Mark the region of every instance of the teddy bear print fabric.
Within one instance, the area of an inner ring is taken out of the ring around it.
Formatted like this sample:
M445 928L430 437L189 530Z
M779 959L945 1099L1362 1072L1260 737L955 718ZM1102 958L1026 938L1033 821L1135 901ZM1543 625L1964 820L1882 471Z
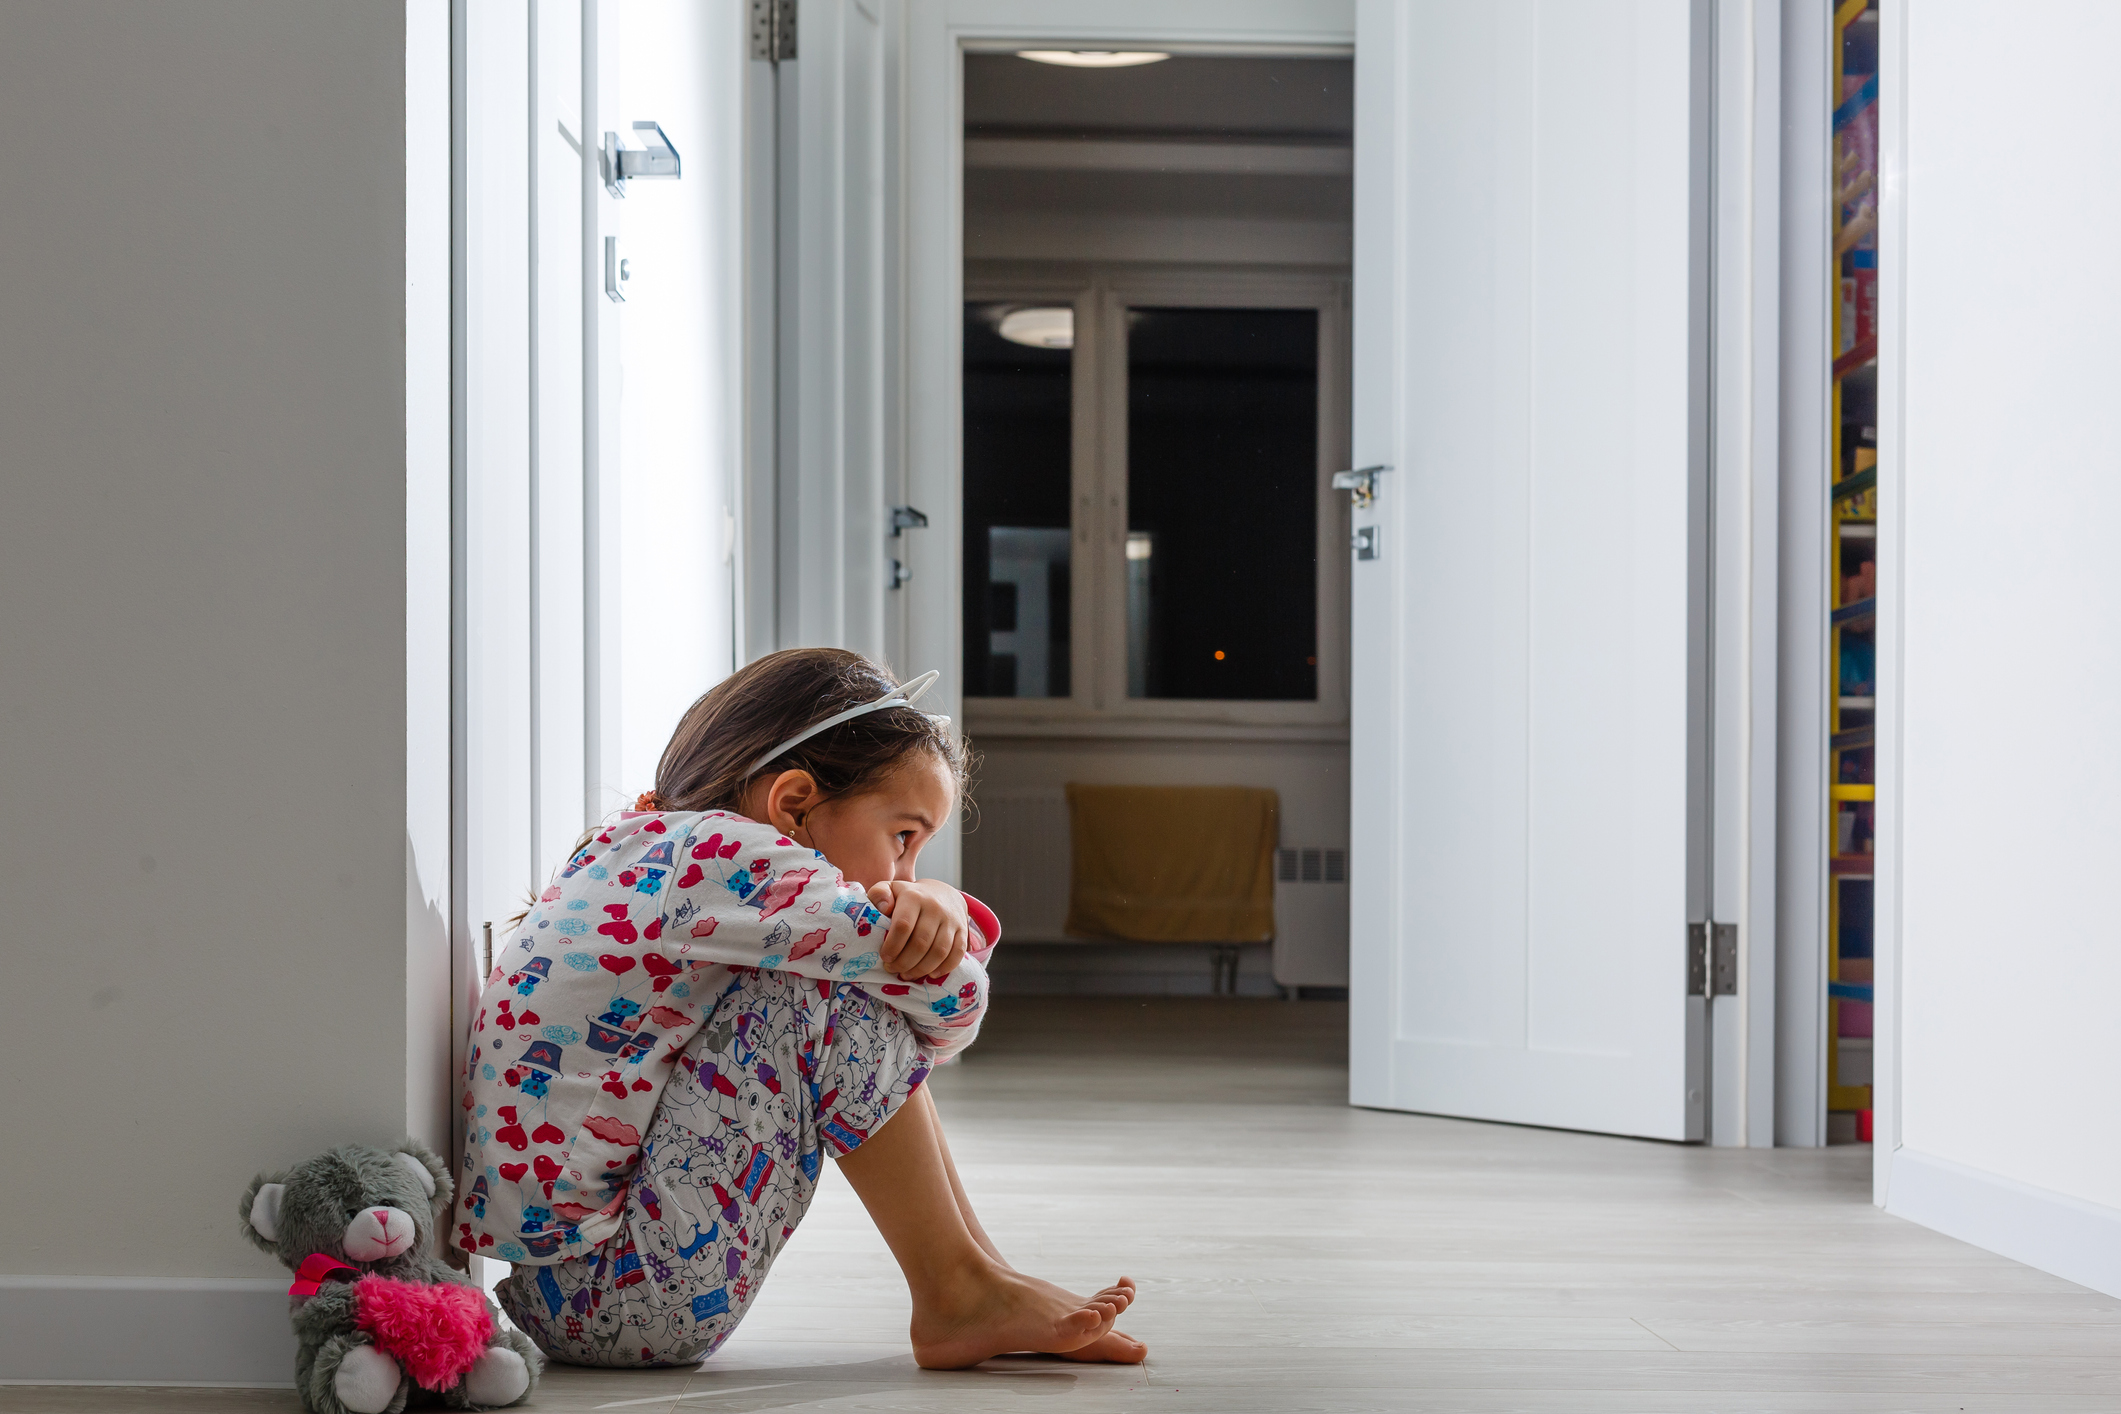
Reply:
M729 982L681 1056L642 1142L640 1163L628 1188L619 1232L592 1254L552 1264L518 1267L495 1293L513 1321L550 1357L593 1367L690 1364L711 1355L741 1321L774 1260L812 1202L823 1156L847 1153L880 1127L926 1078L933 1060L925 1042L895 1010L860 988L773 972L743 972Z
M766 969L856 989L896 1015L937 1058L954 1053L973 1039L988 996L984 962L997 931L990 912L975 908L974 953L949 975L905 983L880 968L877 950L889 922L819 854L756 822L726 812L626 814L567 859L497 958L473 1021L462 1101L467 1127L462 1195L451 1237L462 1249L524 1265L579 1259L619 1232L646 1132L703 1019L742 969Z

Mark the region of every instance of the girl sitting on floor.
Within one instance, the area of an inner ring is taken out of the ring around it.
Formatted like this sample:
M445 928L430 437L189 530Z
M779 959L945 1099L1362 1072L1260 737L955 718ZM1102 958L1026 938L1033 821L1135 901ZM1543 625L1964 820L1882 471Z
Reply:
M1147 1351L1112 1326L1136 1294L1127 1278L1087 1299L1018 1273L1001 1258L967 1201L924 1081L935 1063L972 1042L987 1000L985 961L1000 933L993 914L955 889L914 874L920 850L952 814L965 783L966 756L947 724L912 705L935 675L902 689L883 669L848 651L803 648L761 658L702 696L683 717L637 810L585 838L508 939L478 1005L463 1097L469 1125L457 1245L515 1264L496 1294L512 1319L555 1361L590 1366L661 1366L700 1362L729 1338L811 1202L825 1153L836 1160L900 1264L912 1293L912 1352L923 1367L952 1369L1017 1350L1132 1363Z

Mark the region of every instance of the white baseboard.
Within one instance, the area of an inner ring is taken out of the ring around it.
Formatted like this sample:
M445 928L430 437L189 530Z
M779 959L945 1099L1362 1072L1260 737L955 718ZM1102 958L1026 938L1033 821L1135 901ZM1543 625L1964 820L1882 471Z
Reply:
M1902 1147L1892 1155L1886 1211L2109 1296L2121 1297L2121 1210L2073 1198Z
M295 1344L289 1321L286 1279L110 1278L0 1276L0 1384L62 1384L293 1388Z

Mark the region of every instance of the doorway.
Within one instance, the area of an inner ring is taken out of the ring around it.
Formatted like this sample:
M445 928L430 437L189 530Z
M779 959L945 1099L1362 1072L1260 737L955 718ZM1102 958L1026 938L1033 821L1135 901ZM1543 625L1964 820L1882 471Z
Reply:
M963 61L962 476L962 663L967 731L983 756L977 825L965 836L964 883L1010 918L1012 948L998 975L1019 991L1331 995L1346 989L1347 809L1346 507L1330 478L1346 461L1353 61L1337 55L1178 54L1136 46L1109 55L1083 48L966 54ZM1070 785L1257 788L1275 799L1273 939L1221 945L1110 938L1070 925Z

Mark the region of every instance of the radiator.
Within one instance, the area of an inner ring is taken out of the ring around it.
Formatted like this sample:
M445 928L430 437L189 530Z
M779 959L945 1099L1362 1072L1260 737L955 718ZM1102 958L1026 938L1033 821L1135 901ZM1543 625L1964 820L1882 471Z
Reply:
M1062 941L1069 902L1071 862L1070 820L1064 789L1052 787L1009 790L981 790L977 797L977 815L963 836L964 888L987 904L1001 920L1005 937L1017 941Z

